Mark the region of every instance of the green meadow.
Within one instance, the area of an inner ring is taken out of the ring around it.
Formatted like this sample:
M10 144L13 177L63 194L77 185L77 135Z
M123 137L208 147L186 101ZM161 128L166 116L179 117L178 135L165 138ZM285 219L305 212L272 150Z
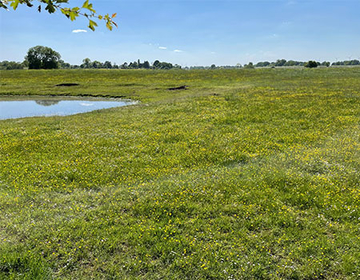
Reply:
M0 100L5 96L89 96L129 98L140 102L134 105L63 117L35 117L0 121L0 279L360 279L360 68L331 68L199 70L29 70L0 72ZM168 91L169 87L188 85L187 90ZM61 83L80 83L75 87L55 87Z

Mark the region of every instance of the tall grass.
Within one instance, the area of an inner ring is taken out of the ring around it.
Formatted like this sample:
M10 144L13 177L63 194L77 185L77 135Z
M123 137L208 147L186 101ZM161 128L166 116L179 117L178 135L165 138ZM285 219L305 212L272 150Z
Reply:
M360 140L359 131L360 109L360 68L330 68L326 69L282 69L177 71L84 71L1 71L0 95L64 95L123 96L142 101L136 105L64 117L30 118L0 121L0 278L19 279L181 279L358 279L360 269L360 187ZM63 82L78 82L81 86L65 89L54 86ZM186 84L189 90L168 92L167 88Z

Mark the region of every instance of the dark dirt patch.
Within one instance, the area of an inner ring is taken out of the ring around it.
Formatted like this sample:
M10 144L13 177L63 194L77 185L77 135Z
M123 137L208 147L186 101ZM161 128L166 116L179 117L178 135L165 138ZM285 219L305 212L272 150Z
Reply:
M169 90L185 90L189 87L185 85L182 86L177 87L173 87L167 89Z
M68 87L74 86L78 86L81 84L75 83L62 83L60 84L55 85L57 86L61 86Z

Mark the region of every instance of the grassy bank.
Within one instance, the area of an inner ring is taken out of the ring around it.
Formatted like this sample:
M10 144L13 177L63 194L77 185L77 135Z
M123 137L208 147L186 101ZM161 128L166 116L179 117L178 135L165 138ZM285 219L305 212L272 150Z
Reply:
M320 69L259 69L253 70L161 71L111 70L1 71L0 95L60 95L125 97L142 101L136 105L64 117L30 118L0 121L0 278L21 279L288 279L358 279L360 268L360 127L360 68L326 68ZM79 86L68 88L54 86L64 82L79 83ZM187 84L188 90L170 91L166 89Z

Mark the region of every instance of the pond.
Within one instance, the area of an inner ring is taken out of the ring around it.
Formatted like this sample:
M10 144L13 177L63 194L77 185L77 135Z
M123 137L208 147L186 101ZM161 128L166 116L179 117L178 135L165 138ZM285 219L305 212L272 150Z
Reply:
M12 97L10 98L0 98L0 120L39 116L63 116L88 112L96 110L125 106L137 103L129 100L88 98L70 98L48 97L39 97L31 99L30 98L21 100Z

